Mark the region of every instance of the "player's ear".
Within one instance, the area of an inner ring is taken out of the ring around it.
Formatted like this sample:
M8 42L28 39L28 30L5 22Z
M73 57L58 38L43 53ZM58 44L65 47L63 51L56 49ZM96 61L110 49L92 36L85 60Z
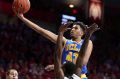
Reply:
M82 30L80 33L81 37L82 36L85 34Z

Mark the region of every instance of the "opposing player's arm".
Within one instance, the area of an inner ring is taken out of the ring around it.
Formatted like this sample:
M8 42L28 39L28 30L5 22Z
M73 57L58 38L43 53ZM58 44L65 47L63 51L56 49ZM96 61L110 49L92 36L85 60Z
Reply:
M93 46L93 44L91 40L90 39L86 48L85 55L84 53L84 58L82 59L83 63L81 64L86 65L87 65L88 62L92 52Z
M88 62L92 52L93 46L93 44L91 40L89 40L88 44L86 48L85 54L83 60L83 65L87 65ZM87 40L91 38L89 37L91 37L94 32L100 29L99 27L98 29L98 25L95 23L93 24L89 27L87 28L86 37Z
M68 24L62 24L59 29L57 41L56 50L54 58L55 59L54 62L54 68L56 79L64 79L64 72L63 71L61 62L62 54L63 42L62 41L63 35L67 28L71 23L66 23Z
M84 60L87 50L88 47L90 43L89 38L90 37L85 37L85 39L83 43L80 51L76 62L75 74L79 76L81 75L81 69L84 64Z
M55 75L56 79L64 79L64 73L62 69L61 59L62 55L62 39L61 39L63 36L63 34L59 33L58 36L57 42L56 51L54 57L54 67Z
M55 43L57 42L57 39L58 35L54 34L54 33L43 28L34 23L23 16L23 14L18 14L17 16L29 27L37 32L46 38ZM64 36L62 40L64 43L65 39Z
M92 40L91 42L90 38L93 33L94 32L99 29L97 25L95 24L91 25L89 28L88 27L86 31L87 31L85 35L85 38L80 51L78 57L76 64L75 74L79 76L81 75L81 72L80 72L83 65L86 65L88 61L92 51L93 47Z

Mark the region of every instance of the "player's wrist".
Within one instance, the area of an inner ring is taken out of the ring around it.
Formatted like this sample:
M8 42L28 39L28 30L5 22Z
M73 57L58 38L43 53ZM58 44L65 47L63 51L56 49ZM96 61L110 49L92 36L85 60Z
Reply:
M88 33L87 34L86 32L85 37L91 37L92 34Z
M17 14L18 18L23 19L24 19L24 18L23 14Z
M60 32L57 34L62 35L64 34L64 32Z

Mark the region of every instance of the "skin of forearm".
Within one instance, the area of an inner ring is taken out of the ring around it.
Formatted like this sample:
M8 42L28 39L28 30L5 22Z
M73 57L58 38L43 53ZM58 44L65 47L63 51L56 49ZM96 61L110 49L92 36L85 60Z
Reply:
M62 49L62 39L63 35L64 34L60 33L58 35L56 49L55 55L54 58L55 56L54 61L54 63L55 67L54 65L55 71L55 77L58 79L63 79L64 75L63 76L63 72L61 68L61 63Z
M54 55L55 59L54 61L56 62L54 63L56 68L56 65L59 69L61 66L61 62L62 50L62 41L63 33L59 32L58 35L56 48L55 57Z
M57 42L54 40L57 40L57 35L51 32L40 27L36 24L32 22L26 18L24 17L20 17L21 20L29 27L37 32L38 33L43 35L41 36L43 36L48 39L55 43Z
M62 43L63 33L59 32L58 34L57 45L57 53L58 59L60 62L61 63L62 51Z
M77 69L79 66L81 68L83 65L83 61L84 63L83 59L85 55L86 50L88 46L89 40L91 35L87 34L86 33L85 38L80 51L79 54L76 64Z

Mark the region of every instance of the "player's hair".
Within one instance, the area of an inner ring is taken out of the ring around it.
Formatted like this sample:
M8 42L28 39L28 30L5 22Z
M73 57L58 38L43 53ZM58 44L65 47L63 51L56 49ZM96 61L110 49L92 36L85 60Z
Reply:
M9 75L11 69L9 69L6 71L6 75Z
M79 25L82 29L84 33L87 27L87 25L86 25L82 22L77 21L79 22L74 22L73 25Z
M6 71L6 75L9 75L11 70L17 70L15 69L9 69Z
M70 77L73 75L75 68L75 64L71 62L66 62L68 63L63 64L63 66L62 66L65 76L69 78Z

